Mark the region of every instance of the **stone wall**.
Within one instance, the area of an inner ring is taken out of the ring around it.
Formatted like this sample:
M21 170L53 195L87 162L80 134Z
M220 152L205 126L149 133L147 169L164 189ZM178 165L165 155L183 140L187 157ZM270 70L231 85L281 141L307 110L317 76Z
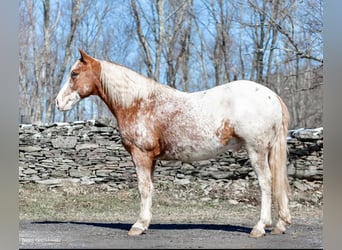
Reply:
M115 127L94 120L69 123L59 123L39 125L31 124L19 124L19 183L25 183L32 182L50 184L57 184L62 181L73 182L79 182L83 184L104 183L117 188L136 186L136 175L132 160L121 144L119 133ZM186 184L199 179L203 181L225 181L233 179L256 179L254 172L251 167L246 150L234 153L229 151L214 159L195 162L191 164L177 161L158 161L154 176L154 182L172 182L178 184ZM297 180L318 181L323 181L323 128L303 129L289 131L288 142L289 152L288 169L290 184Z

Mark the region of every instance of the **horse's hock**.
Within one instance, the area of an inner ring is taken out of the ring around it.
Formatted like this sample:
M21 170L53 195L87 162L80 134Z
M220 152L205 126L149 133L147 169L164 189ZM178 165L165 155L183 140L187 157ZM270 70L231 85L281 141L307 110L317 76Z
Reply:
M79 182L83 184L106 183L115 188L136 187L136 177L131 157L122 146L118 130L114 127L94 120L69 123L40 124L19 124L19 183L33 182L45 184L60 184L64 182ZM211 183L235 179L256 179L254 172L249 162L248 155L244 149L239 152L233 153L229 151L216 158L192 163L184 163L177 161L159 161L154 174L154 182L171 182L185 185L199 179ZM314 181L323 181L323 128L301 129L288 131L288 172L291 185L299 180ZM298 188L302 187L297 183Z

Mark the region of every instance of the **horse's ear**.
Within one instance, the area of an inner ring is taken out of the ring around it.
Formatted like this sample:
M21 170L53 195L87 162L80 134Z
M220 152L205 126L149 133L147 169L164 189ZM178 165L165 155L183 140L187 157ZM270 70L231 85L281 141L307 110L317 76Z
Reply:
M80 60L85 63L86 63L90 62L93 58L88 55L83 51L80 49L79 50L81 56Z

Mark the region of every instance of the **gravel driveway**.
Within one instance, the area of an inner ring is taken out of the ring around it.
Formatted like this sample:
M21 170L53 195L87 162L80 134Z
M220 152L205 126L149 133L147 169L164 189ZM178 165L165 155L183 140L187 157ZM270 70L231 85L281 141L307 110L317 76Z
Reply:
M234 224L198 223L152 223L148 232L140 236L131 237L126 234L132 223L83 222L66 222L50 221L43 222L21 221L19 225L19 248L72 248L76 249L95 248L151 248L240 248L270 248L274 249L283 248L297 249L310 248L323 249L323 244L322 237L323 223L321 219L301 220L297 219L294 224L290 226L285 235L271 235L268 230L266 236L258 239L247 237L251 229L246 223Z
M293 224L287 227L286 233L282 235L271 235L268 229L266 236L256 239L248 236L259 215L260 204L255 198L258 194L257 188L233 189L213 189L207 194L201 195L200 189L189 189L171 185L170 190L156 190L154 200L152 225L144 235L132 237L126 234L135 221L139 206L139 201L135 190L107 191L106 186L87 186L73 185L54 188L42 186L22 186L19 193L20 203L19 244L20 248L40 249L44 248L55 249L116 248L121 249L126 248L205 248L209 249L218 248L277 249L281 248L298 249L323 249L323 211L322 194L323 186L315 183L316 187L303 191L294 186L293 191L293 198L290 204ZM217 197L229 197L229 199L218 199ZM274 224L277 218L273 218Z

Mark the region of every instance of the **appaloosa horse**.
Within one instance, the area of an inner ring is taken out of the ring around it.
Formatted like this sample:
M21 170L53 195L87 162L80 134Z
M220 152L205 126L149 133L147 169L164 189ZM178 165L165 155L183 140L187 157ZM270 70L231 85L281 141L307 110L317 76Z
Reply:
M152 179L156 160L177 160L188 162L212 158L229 149L239 150L243 144L246 148L252 165L257 175L261 192L261 207L260 218L249 234L253 237L259 237L265 235L265 226L271 226L272 220L271 214L272 194L278 211L279 220L271 232L277 234L284 233L286 224L291 224L291 218L288 206L289 198L289 188L286 163L287 155L287 145L286 140L289 117L288 111L281 98L272 91L264 86L251 81L235 81L206 90L192 93L185 93L157 82L118 64L93 58L80 50L81 58L72 66L68 79L58 94L56 104L60 111L69 110L82 99L91 95L98 95L106 104L115 116L124 147L130 153L136 169L141 200L140 215L129 231L128 235L139 235L149 228L152 217L152 192L153 188Z

